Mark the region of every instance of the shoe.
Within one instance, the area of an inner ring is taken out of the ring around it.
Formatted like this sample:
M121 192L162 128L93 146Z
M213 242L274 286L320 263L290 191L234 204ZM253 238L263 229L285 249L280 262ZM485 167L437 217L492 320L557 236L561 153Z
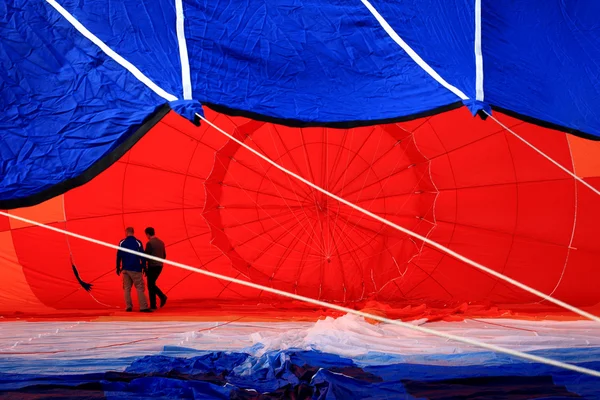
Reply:
M140 311L140 312L145 313L150 313L153 311L150 309L143 309L141 310Z
M162 307L160 308L164 307L167 301L167 296L166 296L162 298L161 299L160 307Z
M128 312L132 312L132 308L126 308L125 311Z
M157 306L156 305L152 305L150 308L150 309L155 310L157 309Z

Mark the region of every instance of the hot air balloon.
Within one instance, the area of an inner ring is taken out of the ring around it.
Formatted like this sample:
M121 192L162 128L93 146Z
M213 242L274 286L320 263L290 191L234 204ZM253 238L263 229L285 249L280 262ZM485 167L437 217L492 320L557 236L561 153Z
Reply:
M76 320L122 321L121 328L94 323L79 332L80 341L65 340L59 350L2 345L8 363L35 355L118 348L153 341L171 345L162 335L180 334L181 321L224 321L231 336L238 318L265 321L311 321L306 338L338 330L341 335L357 329L367 337L400 335L389 327L373 326L321 307L168 264L158 280L170 304L151 316L124 315L122 281L114 275L115 250L92 241L117 244L130 225L139 237L151 225L167 246L168 260L230 278L391 319L481 323L480 318L512 318L508 331L541 332L551 324L561 324L559 330L579 329L589 358L567 357L567 361L597 363L593 321L548 322L581 318L534 294L535 290L596 315L600 312L598 231L600 182L600 128L598 70L600 31L595 19L600 7L592 4L494 4L487 2L371 2L311 4L301 1L265 2L125 1L49 1L3 3L0 30L0 103L0 223L0 310L8 332L28 332L15 318L50 319L52 324ZM311 353L286 354L288 367L274 366L273 355L223 354L201 373L229 369L232 378L212 382L207 394L231 396L232 386L291 397L282 387L292 382L296 396L334 396L338 387L358 394L377 383L379 393L458 393L421 384L426 379L418 372L394 383L394 392L386 392L384 375L365 369L357 376L354 361L313 359ZM245 365L250 372L266 361L272 369L311 365L325 370L304 375L294 368L293 379L255 385L230 371ZM551 377L557 371L521 365L514 372L538 379L531 387L558 385L544 395L592 394ZM164 360L128 361L127 379L166 368ZM124 344L117 336L98 339L122 328L150 335ZM478 387L484 392L498 385L521 391L529 383L498 380ZM525 350L568 348L566 334L549 345L527 344ZM526 290L472 266L475 262L532 289ZM268 342L279 350L293 346L253 332L263 347ZM127 391L104 375L106 392ZM335 350L351 358L361 341ZM484 376L499 375L488 359L483 359ZM441 369L435 373L439 382L459 376ZM217 350L231 350L229 341L218 339ZM140 320L153 318L168 325L144 325ZM354 382L337 381L336 368ZM431 243L471 260L468 264ZM468 385L476 372L460 372ZM393 355L386 343L375 348ZM436 354L433 340L425 354ZM195 374L182 366L178 374ZM543 320L529 326L524 319Z

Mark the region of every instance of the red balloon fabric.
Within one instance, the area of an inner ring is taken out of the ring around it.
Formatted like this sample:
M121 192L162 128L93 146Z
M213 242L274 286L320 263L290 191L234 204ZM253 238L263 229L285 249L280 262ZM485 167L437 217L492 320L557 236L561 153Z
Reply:
M117 245L126 226L133 226L141 240L145 226L153 226L166 245L170 260L321 300L352 305L374 300L389 305L423 304L438 307L469 303L533 309L540 299L477 270L316 191L279 170L205 124L198 128L171 112L115 164L87 184L37 206L10 212ZM207 111L207 118L275 162L332 193L528 285L578 306L599 304L600 255L594 234L600 224L596 195L490 119L482 122L464 108L408 122L346 129L288 127ZM0 264L4 276L0 286L0 310L43 313L69 309L112 309L122 304L121 282L115 275L115 251L0 216ZM284 303L290 300L174 267L166 267L158 282L173 305L186 305L188 311L205 300L220 303ZM559 163L600 188L600 148L598 144L497 114L498 118ZM73 262L83 280L94 284L90 294L82 289L72 273Z

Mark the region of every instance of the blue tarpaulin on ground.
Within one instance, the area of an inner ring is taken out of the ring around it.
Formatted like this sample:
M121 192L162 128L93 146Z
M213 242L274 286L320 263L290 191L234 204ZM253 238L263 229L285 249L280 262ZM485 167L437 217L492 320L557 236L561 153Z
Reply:
M485 354L464 354L460 356L439 356L437 364L398 363L387 359L384 355L371 355L359 361L321 352L296 350L270 351L262 355L228 352L195 352L191 349L187 358L175 351L169 351L161 355L145 356L134 361L123 371L112 371L75 375L44 375L0 373L0 394L33 398L52 395L74 398L136 399L140 398L163 399L181 398L186 399L318 399L325 400L405 398L410 399L449 399L453 398L476 399L528 399L532 398L563 399L578 397L591 399L600 397L600 386L595 378L562 369L510 359L500 355L495 362L478 365L477 360ZM599 348L580 349L562 349L534 352L539 355L567 361L579 360L578 364L593 369L600 369ZM13 365L19 362L11 358Z

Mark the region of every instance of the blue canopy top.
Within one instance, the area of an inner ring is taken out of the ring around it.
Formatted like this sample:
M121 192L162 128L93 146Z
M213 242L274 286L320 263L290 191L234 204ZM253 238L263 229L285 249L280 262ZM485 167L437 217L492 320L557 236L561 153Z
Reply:
M279 0L277 4L254 0L203 1L195 0L157 0L149 2L134 0L16 0L0 3L0 207L7 208L36 203L87 181L113 163L171 108L192 120L203 104L231 113L240 113L293 125L347 126L413 118L439 112L465 103L473 112L494 107L538 123L593 138L600 138L600 23L600 2L541 1L505 2L486 0L379 0L345 1Z

